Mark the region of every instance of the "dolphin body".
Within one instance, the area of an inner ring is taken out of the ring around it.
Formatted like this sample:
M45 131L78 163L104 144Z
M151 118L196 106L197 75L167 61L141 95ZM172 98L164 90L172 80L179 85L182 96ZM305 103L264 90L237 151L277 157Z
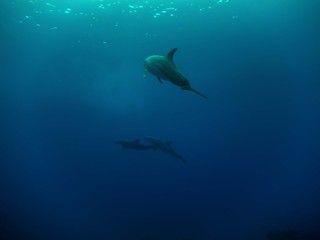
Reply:
M154 146L150 145L145 145L140 143L140 139L137 139L132 141L120 140L115 143L118 144L122 146L124 150L125 149L140 150L147 150L151 149L156 150Z
M173 150L172 145L171 147L172 143L173 142L169 141L165 142L155 138L151 137L144 137L154 148L159 150L165 153L166 153L171 156L181 160L185 163L186 163L186 161L183 157Z
M167 55L163 56L158 55L154 55L147 57L144 61L144 65L147 71L151 73L162 83L162 80L166 80L179 87L183 90L186 90L191 91L207 99L207 97L193 88L191 86L189 82L185 76L178 70L173 60L174 55L177 50L177 48L173 48Z

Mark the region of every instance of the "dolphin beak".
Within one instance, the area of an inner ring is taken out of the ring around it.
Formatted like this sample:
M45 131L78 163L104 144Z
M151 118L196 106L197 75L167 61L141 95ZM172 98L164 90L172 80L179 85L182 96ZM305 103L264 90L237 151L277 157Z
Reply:
M187 86L185 86L181 87L182 90L186 90L191 91L197 94L206 99L208 99L208 97L196 90L189 85Z

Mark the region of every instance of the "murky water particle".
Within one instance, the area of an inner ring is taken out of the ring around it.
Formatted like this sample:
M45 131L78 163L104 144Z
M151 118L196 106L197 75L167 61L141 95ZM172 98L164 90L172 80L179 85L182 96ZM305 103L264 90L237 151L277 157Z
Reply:
M65 11L65 13L69 14L72 10L71 8L67 8Z
M57 6L50 3L46 3L46 5L51 7L55 7Z

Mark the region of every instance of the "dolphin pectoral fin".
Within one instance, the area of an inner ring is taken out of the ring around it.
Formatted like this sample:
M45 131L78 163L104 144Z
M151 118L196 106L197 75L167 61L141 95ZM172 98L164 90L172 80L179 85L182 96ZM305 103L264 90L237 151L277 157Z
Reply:
M186 90L191 91L203 97L203 98L208 99L208 97L198 91L194 89L189 85L181 87L182 90Z
M157 78L162 85L162 79L161 81L160 77L157 77Z

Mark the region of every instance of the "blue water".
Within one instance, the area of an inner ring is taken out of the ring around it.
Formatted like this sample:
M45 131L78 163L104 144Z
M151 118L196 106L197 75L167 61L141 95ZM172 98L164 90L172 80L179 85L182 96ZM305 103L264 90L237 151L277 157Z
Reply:
M161 1L51 0L7 0L0 3L1 50L0 63L0 239L27 239L52 240L57 239L160 240L265 239L269 231L293 229L302 233L320 234L320 66L319 5L318 1L280 0ZM144 74L143 59L154 54L165 55L174 47L178 48L174 60L177 66L187 77L194 88L208 96L207 100L191 92L183 91L166 80L162 85L152 74ZM144 151L124 150L114 143L118 140L132 140L152 136L165 141L173 141L172 147L187 160L186 164L160 151Z

